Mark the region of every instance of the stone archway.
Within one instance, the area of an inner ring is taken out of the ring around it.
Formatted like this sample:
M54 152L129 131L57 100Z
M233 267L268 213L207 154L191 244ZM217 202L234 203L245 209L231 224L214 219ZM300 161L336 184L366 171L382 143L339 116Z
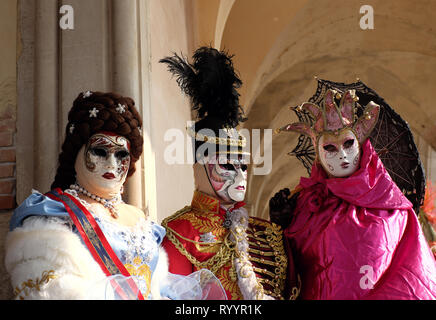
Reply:
M335 2L334 8L330 2L308 1L295 15L277 37L261 62L253 67L257 72L240 74L251 75L250 80L242 79L251 86L245 89L245 109L249 119L243 126L248 129L273 129L295 120L294 116L287 107L298 105L310 97L317 86L312 76L343 82L354 82L357 76L374 89L410 124L418 139L427 141L427 146L436 147L436 139L432 133L436 128L436 109L430 107L432 103L431 92L436 91L436 83L432 75L436 67L436 37L431 33L432 27L430 13L436 8L436 4L429 1L417 5L406 3L393 5L377 0L374 5L376 29L364 31L359 26L359 13L360 3L347 1ZM294 187L298 182L299 176L307 174L301 164L285 155L295 146L295 137L281 135L273 137L273 170L268 176L254 176L251 171L247 196L247 202L251 205L253 214L268 219L268 201L275 192L284 187Z

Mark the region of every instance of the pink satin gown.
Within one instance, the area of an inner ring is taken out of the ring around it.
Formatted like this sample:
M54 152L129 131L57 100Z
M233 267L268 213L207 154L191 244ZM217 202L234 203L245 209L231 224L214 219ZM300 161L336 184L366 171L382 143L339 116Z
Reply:
M368 139L363 145L360 169L348 178L328 178L325 172L319 164L314 164L310 178L301 178L300 185L303 189L298 198L297 206L290 225L284 232L291 244L302 282L301 298L306 299L436 299L436 263L422 232L411 203L402 193L390 177Z

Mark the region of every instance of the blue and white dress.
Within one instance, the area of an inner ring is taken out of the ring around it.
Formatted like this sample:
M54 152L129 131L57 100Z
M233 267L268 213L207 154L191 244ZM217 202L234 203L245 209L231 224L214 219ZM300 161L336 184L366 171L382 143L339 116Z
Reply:
M6 247L6 266L11 275L12 283L19 298L52 298L50 291L51 282L65 281L67 288L75 284L68 283L78 274L82 276L77 279L78 287L81 279L93 279L86 285L80 285L84 288L83 296L77 295L78 299L114 299L113 286L108 282L115 281L120 285L126 287L126 277L119 275L108 277L86 275L85 266L79 270L67 271L62 264L63 259L73 265L82 263L86 260L88 264L92 264L86 253L90 254L63 204L47 197L38 192L34 192L16 209L10 222L10 230ZM168 268L166 255L160 245L165 235L165 229L147 218L141 219L132 227L118 224L108 218L101 206L90 204L80 199L74 190L66 190L66 192L76 197L94 217L116 255L127 270L143 295L147 299L225 299L226 295L219 281L207 270L201 270L188 276L175 275L168 272ZM40 264L46 266L39 277L32 276L32 272L26 272L30 267L23 261L32 259L32 246L36 246L36 242L40 242L37 255L41 256L41 247L47 246L45 254L50 258L44 258ZM78 238L86 251L82 251L77 244L72 244L70 250L65 250L65 244L61 248L56 248L56 242L69 244L75 242L64 240L73 237L72 233ZM33 288L25 287L30 283L35 283L43 294L38 295ZM67 259L51 258L53 255L57 257L67 254ZM44 281L44 272L49 274L48 281ZM24 256L17 253L18 248L25 252ZM77 297L66 295L67 299ZM131 297L136 298L136 294L132 293ZM45 229L50 224L53 228ZM98 272L93 265L93 272ZM60 227L62 226L62 232L58 232Z

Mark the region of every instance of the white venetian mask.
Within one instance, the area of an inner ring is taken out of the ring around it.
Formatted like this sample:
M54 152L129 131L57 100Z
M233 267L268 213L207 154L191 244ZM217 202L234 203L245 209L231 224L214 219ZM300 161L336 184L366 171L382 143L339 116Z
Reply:
M207 173L212 186L219 197L225 202L241 202L245 197L247 182L247 165L240 160L229 160L225 157L222 159L216 158L215 161L208 162L206 165Z
M335 177L346 177L351 175L359 168L360 158L360 146L357 138L351 129L345 128L336 135L332 133L326 133L322 134L318 141L318 152L320 163L329 175Z
M99 195L106 194L106 196L119 194L122 187L126 179L130 164L130 147L129 142L125 137L105 132L106 133L98 133L91 136L87 143L80 151L75 164L77 182L86 189L92 193Z

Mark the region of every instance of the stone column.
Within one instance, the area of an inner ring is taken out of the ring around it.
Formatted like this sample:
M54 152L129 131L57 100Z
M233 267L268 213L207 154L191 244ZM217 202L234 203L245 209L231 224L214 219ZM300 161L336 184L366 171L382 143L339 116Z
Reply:
M58 61L59 57L58 46L59 33L58 22L58 0L49 0L45 1L36 1L35 14L36 14L35 27L35 46L34 103L34 183L33 188L43 192L47 191L55 175L56 167L53 165L57 163L59 142L58 95L58 77L59 71Z
M27 1L20 0L20 24L23 50L18 65L18 96L17 173L17 203L21 202L30 194L32 187L44 193L48 191L56 173L59 152L64 139L68 112L79 93L87 90L96 91L113 91L133 98L141 114L142 111L141 77L148 77L148 73L142 74L139 35L139 7L148 5L139 0L49 0ZM129 179L125 194L126 202L144 208L142 159L138 162L136 174ZM74 29L60 29L59 22L61 15L58 10L64 5L68 5L73 9Z
M34 168L33 161L34 152L33 148L34 144L34 137L33 133L34 121L34 102L33 98L34 94L34 50L35 34L34 30L35 26L35 9L36 3L33 1L23 1L19 1L18 20L18 37L17 41L21 49L18 53L17 62L17 121L16 144L16 199L17 203L21 203L27 196L30 192L33 185Z
M140 113L142 115L141 105L142 105L140 82L140 70L141 66L140 61L139 32L138 28L139 24L138 0L112 0L111 20L112 22L112 85L114 91L133 98ZM142 171L141 158L136 165L136 171L134 175L130 177L126 185L125 200L130 204L143 208L143 196L141 173Z
M58 26L57 16L58 4L56 0L48 0L46 1L19 1L19 26L21 39L21 52L18 60L17 101L17 203L22 202L30 193L32 188L45 192L49 187L55 173L55 166L57 162L59 138L58 131L58 57Z

